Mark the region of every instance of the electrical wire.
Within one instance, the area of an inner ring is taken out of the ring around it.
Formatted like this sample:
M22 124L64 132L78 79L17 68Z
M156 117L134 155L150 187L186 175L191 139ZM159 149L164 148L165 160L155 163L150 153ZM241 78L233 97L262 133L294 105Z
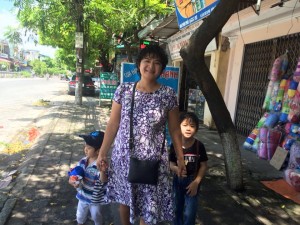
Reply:
M242 34L241 23L240 22L239 11L237 11L238 20L239 24L239 28L241 37L242 40L244 45L245 45L245 42Z
M295 4L292 11L291 20L291 26L288 31L287 34L288 35L292 28L294 24L293 23L293 17L296 6L298 2L298 0L296 0Z
M293 23L293 17L296 7L296 6L298 2L298 0L295 2L295 4L292 11L291 20L291 26L288 31L287 34L288 35L292 28L294 24ZM245 45L245 43L242 32L241 24L240 22L239 11L237 11L238 20L239 24L239 28L241 37L242 40L244 45Z

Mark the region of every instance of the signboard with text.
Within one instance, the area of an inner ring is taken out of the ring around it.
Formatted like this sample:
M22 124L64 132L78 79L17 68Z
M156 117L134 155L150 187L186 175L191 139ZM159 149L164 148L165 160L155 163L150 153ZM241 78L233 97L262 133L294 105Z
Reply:
M180 49L184 46L188 44L191 36L195 31L202 23L202 21L199 21L179 32L173 35L167 39L168 45L169 50L170 54L172 60L176 60L181 59L180 53ZM215 37L208 45L206 48L205 52L208 52L213 51L217 49L217 45Z
M218 4L219 0L197 0L193 1L189 0L176 0L175 3L176 12L179 29L182 29L194 23L195 22L204 18L210 14L216 6Z
M171 87L178 93L179 77L179 67L177 67L167 66L164 71L162 75L159 77L158 82L164 85ZM140 78L138 74L136 64L123 62L121 65L121 75L120 82L134 82L140 80Z
M118 77L115 73L103 72L104 73L100 73L100 99L112 99L114 95L116 89L118 85Z
M83 48L83 32L76 32L75 35L75 48Z

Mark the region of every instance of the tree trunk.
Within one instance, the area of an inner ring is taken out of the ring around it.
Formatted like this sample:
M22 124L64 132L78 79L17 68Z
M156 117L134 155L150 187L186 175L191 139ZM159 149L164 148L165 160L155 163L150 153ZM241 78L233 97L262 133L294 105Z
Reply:
M78 78L78 83L76 83L75 94L75 104L78 105L82 105L82 86L83 82L84 64L84 48L83 46L85 45L84 40L84 35L83 14L83 2L79 1L78 3L79 13L76 23L76 32L83 33L83 44L82 48L76 48L76 75Z
M211 15L207 17L201 25L193 34L190 39L189 44L181 49L180 53L184 63L191 74L196 78L208 104L211 113L219 133L223 147L227 182L230 188L238 191L243 189L243 181L242 170L241 155L237 139L235 127L232 120L223 98L214 79L206 65L204 59L205 50L207 46L213 38L217 37L222 28L237 8L240 0L221 0L218 4L211 14Z
M132 54L131 49L131 44L127 43L123 44L125 45L125 47L128 59L128 62L133 62Z
M110 72L108 57L108 53L105 51L101 51L100 58L100 62L102 66L101 68L101 72Z

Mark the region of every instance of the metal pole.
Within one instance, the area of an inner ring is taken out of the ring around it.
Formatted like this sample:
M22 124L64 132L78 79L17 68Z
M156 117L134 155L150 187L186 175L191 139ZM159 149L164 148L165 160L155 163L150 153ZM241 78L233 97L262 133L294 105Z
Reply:
M77 3L78 15L76 26L75 44L76 52L76 75L78 78L78 82L76 82L75 97L75 104L78 105L82 105L82 87L83 83L84 63L84 53L83 55L84 49L84 39L83 10L84 1L82 0L77 0L76 3Z
M101 71L99 74L99 106L101 106Z

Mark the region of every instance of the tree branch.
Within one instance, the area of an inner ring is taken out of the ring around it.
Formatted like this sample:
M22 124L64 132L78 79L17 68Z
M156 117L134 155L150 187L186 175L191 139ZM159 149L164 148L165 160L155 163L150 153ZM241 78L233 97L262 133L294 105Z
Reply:
M240 0L221 0L216 7L208 17L204 19L204 22L200 26L193 34L190 39L190 43L193 42L199 47L196 52L189 44L181 49L180 54L183 58L200 57L204 57L206 47L210 43L212 39L216 37L222 29L223 27L234 12L238 5Z

